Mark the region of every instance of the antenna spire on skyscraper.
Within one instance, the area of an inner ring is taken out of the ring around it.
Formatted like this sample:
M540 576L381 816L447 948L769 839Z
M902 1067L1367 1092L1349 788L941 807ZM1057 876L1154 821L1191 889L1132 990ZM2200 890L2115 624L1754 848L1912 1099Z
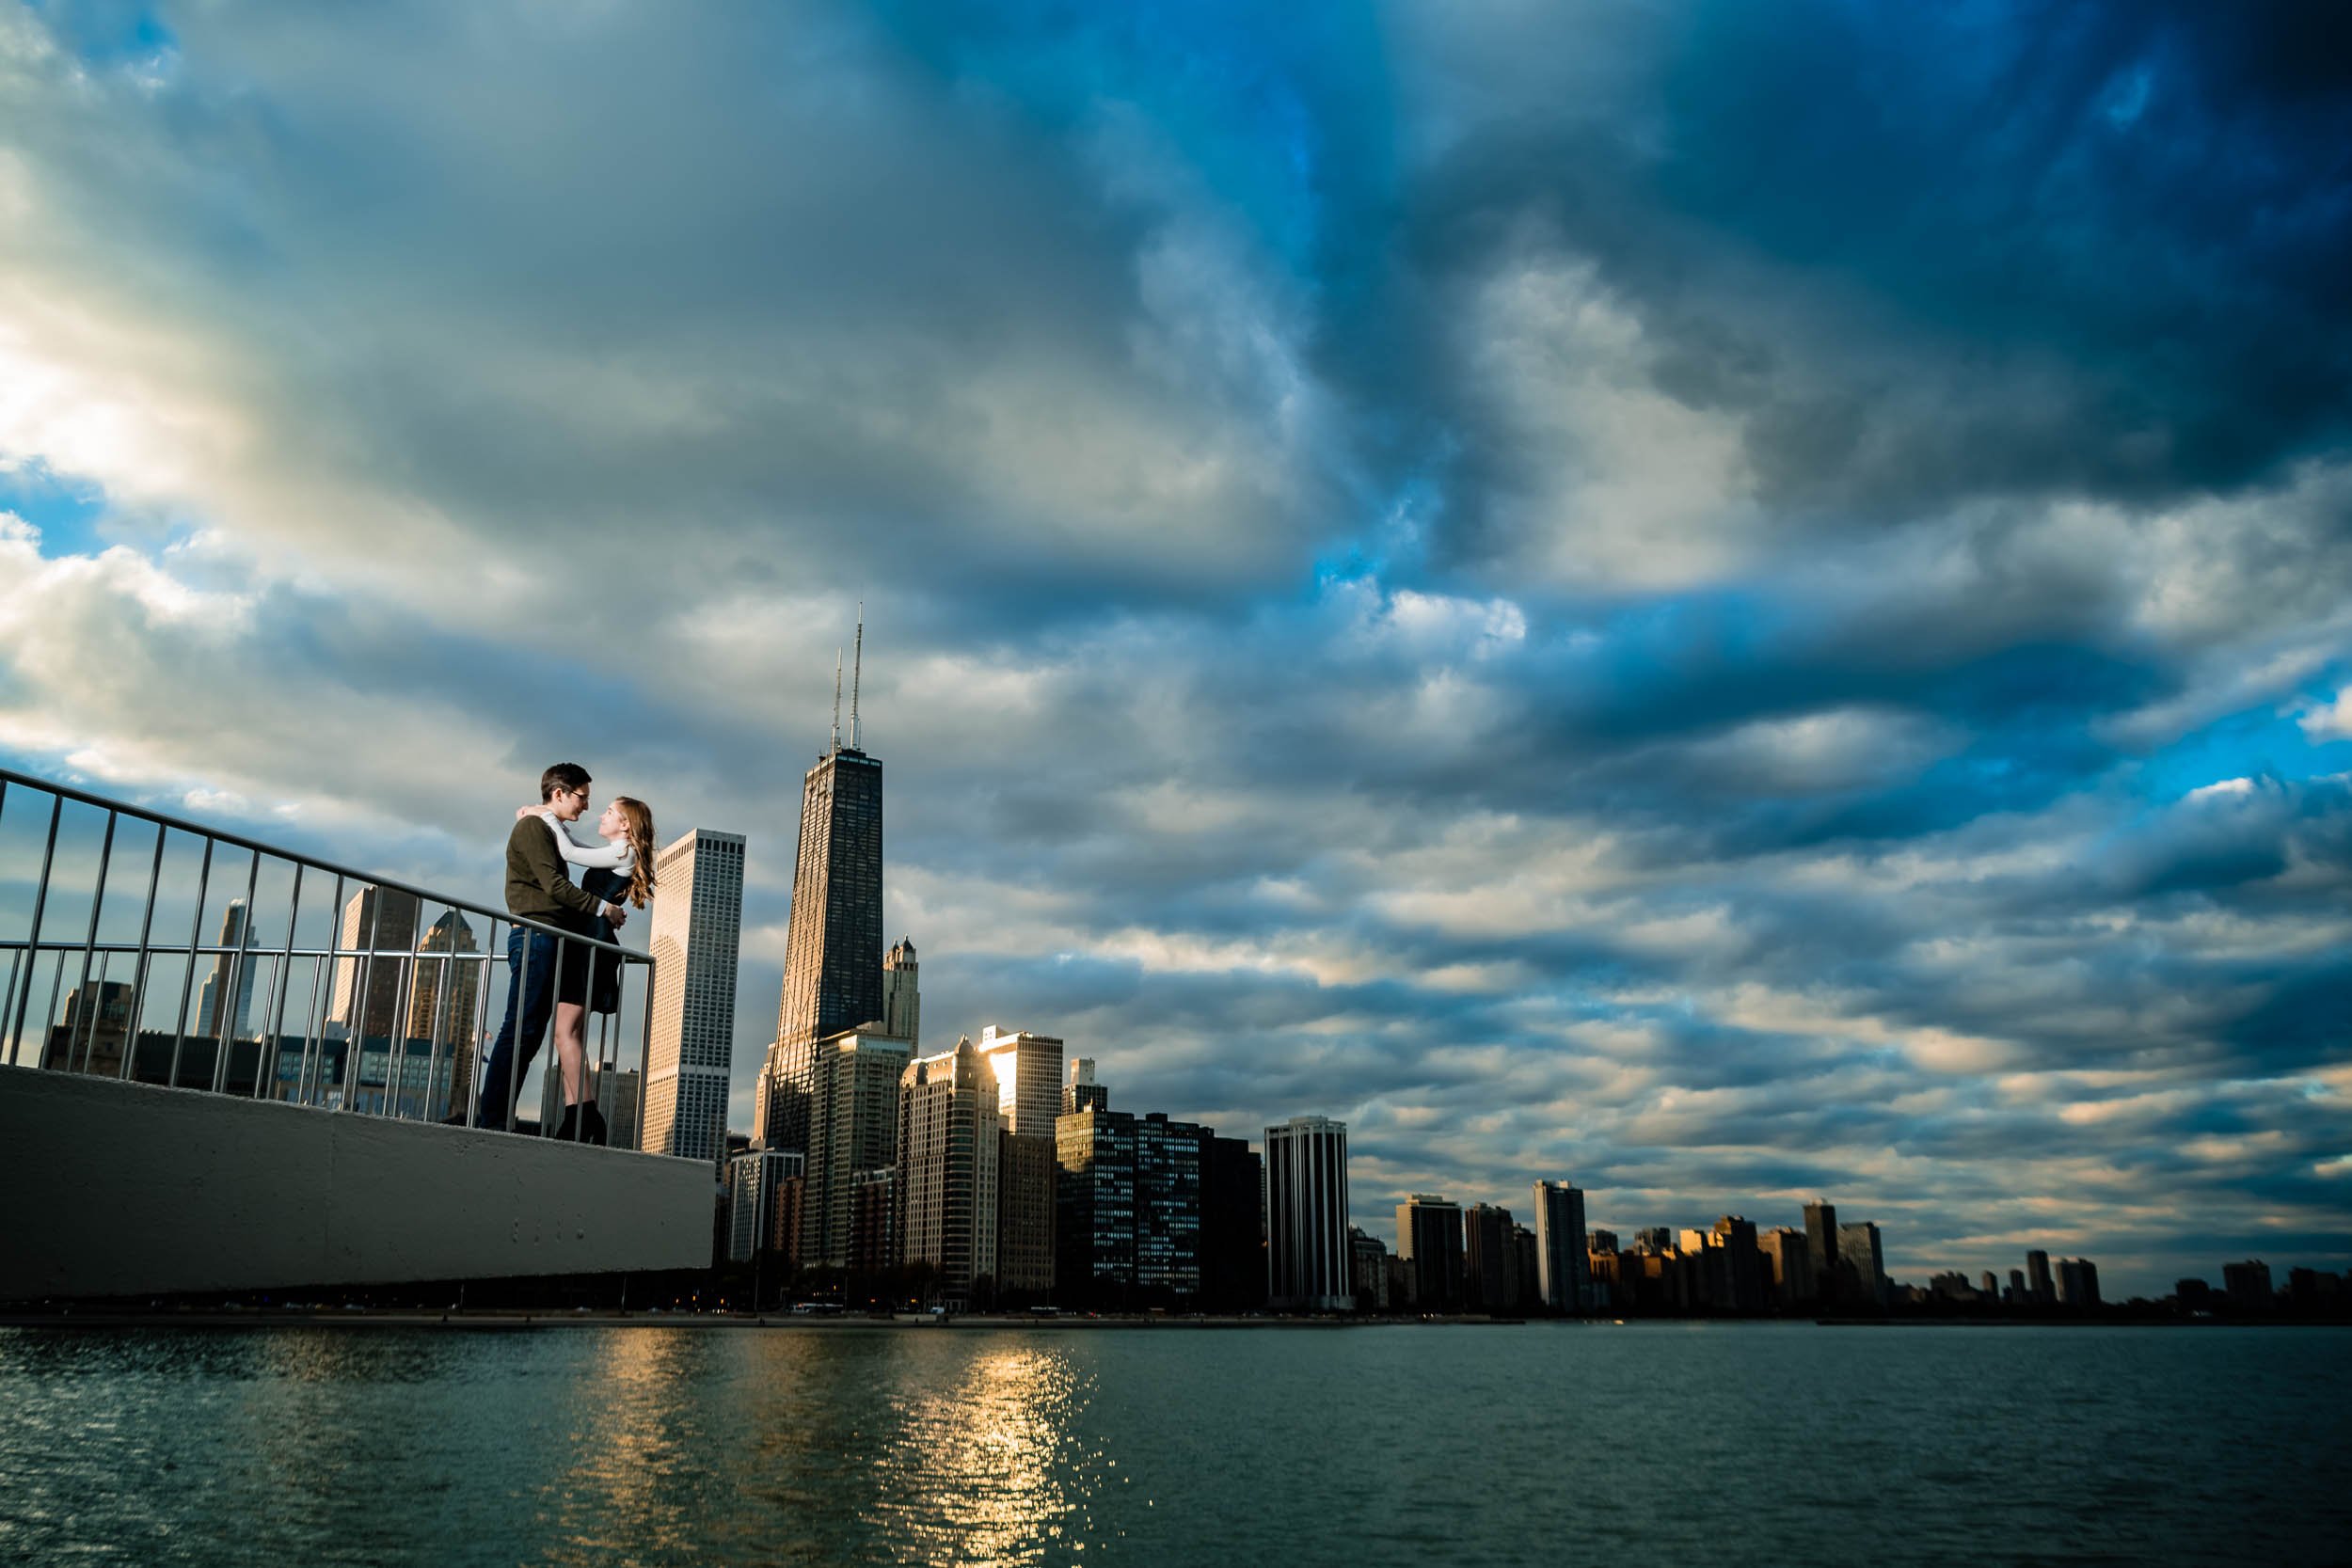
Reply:
M840 752L840 705L842 663L840 652L836 647L836 665L834 696L831 739L831 750L834 752Z
M850 750L862 750L858 699L862 669L863 605L859 600L852 666Z

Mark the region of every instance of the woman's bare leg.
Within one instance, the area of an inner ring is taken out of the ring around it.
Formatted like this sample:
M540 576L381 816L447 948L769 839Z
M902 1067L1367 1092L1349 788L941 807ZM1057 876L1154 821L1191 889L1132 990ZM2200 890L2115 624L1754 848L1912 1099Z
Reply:
M564 1088L564 1101L567 1106L576 1105L584 1098L584 1028L585 1007L580 1004L559 1003L555 1010L554 1026L555 1043Z

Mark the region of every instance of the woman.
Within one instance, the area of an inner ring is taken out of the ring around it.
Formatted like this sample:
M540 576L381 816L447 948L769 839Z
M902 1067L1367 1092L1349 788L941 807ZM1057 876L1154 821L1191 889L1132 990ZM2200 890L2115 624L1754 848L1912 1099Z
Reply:
M548 822L560 854L567 863L583 867L582 888L604 902L626 902L642 911L654 889L654 825L649 807L634 798L615 797L599 818L596 831L608 842L591 847L578 844L548 805L520 807L516 816L536 815ZM554 1136L602 1145L607 1141L607 1126L596 1102L585 1101L584 1022L586 1012L616 1013L619 1006L619 957L604 949L593 949L589 963L569 965L578 973L560 974L554 1022L556 1054L562 1075L565 1110ZM599 915L585 933L610 944L616 939L612 926Z

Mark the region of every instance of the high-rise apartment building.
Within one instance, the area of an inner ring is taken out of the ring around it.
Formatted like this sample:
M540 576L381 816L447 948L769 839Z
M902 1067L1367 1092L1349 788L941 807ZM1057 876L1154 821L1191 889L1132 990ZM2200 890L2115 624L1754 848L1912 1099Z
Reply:
M728 1159L728 1257L732 1262L749 1262L759 1252L776 1250L777 1209L787 1180L802 1174L802 1157L795 1152L773 1150L752 1150Z
M1352 1226L1349 1229L1351 1256L1351 1277L1359 1310L1385 1311L1390 1308L1390 1253L1378 1238Z
M1508 1210L1478 1202L1461 1213L1463 1246L1463 1290L1465 1306L1474 1311L1507 1313L1518 1309L1512 1292L1517 1270L1510 1256L1515 1220Z
M1108 1088L1096 1081L1096 1064L1093 1058L1077 1058L1069 1062L1059 1104L1059 1113L1065 1115L1090 1109L1105 1109L1108 1105Z
M1349 1202L1345 1123L1318 1116L1302 1116L1265 1130L1267 1267L1269 1303L1277 1308L1345 1312L1353 1308L1352 1257L1347 1236Z
M1756 1242L1764 1260L1771 1292L1780 1306L1793 1306L1812 1301L1818 1293L1810 1237L1804 1231L1783 1227L1760 1234Z
M1200 1160L1208 1130L1196 1124L1172 1121L1163 1113L1150 1113L1136 1123L1137 1212L1136 1215L1136 1280L1138 1292L1148 1302L1166 1298L1185 1306L1197 1303L1200 1287Z
M421 905L415 895L399 890L370 886L352 896L345 904L338 934L338 948L356 956L336 959L328 1019L354 1040L389 1040L403 1020L400 1007L407 965L402 955L415 951Z
M1756 1226L1741 1216L1726 1215L1720 1218L1708 1239L1708 1245L1722 1259L1713 1275L1720 1284L1713 1293L1718 1308L1744 1314L1759 1313L1766 1305L1762 1256L1759 1250Z
M1126 1305L1135 1281L1137 1202L1136 1128L1134 1117L1095 1106L1064 1115L1057 1120L1057 1290L1062 1300L1072 1306Z
M2095 1263L2086 1259L2059 1259L2055 1263L2056 1295L2057 1304L2076 1310L2095 1308L2101 1305L2100 1289Z
M695 828L658 852L649 945L654 970L640 1147L646 1151L708 1161L719 1159L725 1146L742 901L744 838L739 834Z
M855 1227L854 1192L859 1174L897 1166L901 1081L914 1056L913 1045L904 1039L867 1031L850 1031L815 1043L813 1048L803 1227L798 1251L803 1266L849 1268Z
M882 962L882 1032L906 1041L919 1052L920 1033L919 965L912 941L902 937L884 956Z
M477 1022L482 963L464 958L480 951L471 925L456 910L449 910L434 922L418 946L422 954L441 956L419 958L410 990L406 1032L408 1039L428 1041L428 1049L452 1063L452 1079L447 1104L462 1108L472 1097L472 1070L478 1037Z
M2249 1316L2267 1315L2273 1307L2276 1300L2273 1271L2265 1260L2248 1259L2227 1264L2222 1267L2223 1288L2233 1313Z
M1547 1310L1577 1316L1593 1309L1583 1192L1565 1181L1538 1180L1534 1185L1538 1293Z
M1154 1113L1140 1117L1109 1109L1103 1085L1088 1083L1096 1102L1057 1118L1055 1230L1057 1298L1071 1307L1249 1311L1264 1302L1265 1270L1262 1245L1263 1196L1260 1162L1244 1140L1217 1137L1211 1129Z
M998 1089L986 1060L965 1037L952 1051L913 1060L901 1076L898 1176L898 1243L904 1262L931 1268L933 1300L945 1306L971 1305L996 1276L999 1133Z
M1202 1144L1200 1210L1201 1306L1205 1310L1239 1313L1263 1307L1266 1298L1267 1277L1263 1234L1263 1169L1259 1156L1244 1139L1208 1134Z
M997 1280L1000 1296L1040 1306L1051 1300L1057 1282L1056 1211L1059 1170L1056 1138L1005 1129L999 1134L999 1193L997 1217Z
M999 1111L1007 1129L1017 1134L1051 1139L1055 1134L1055 1123L1061 1112L1065 1042L1059 1038L990 1025L983 1029L977 1047L989 1063L1000 1089Z
M854 702L850 746L841 745L837 706L832 746L805 776L776 1035L762 1071L755 1134L771 1147L806 1148L814 1042L841 1033L886 1023L882 958L883 855L882 764L860 750Z
M103 1077L119 1077L130 1040L134 990L128 982L102 981L87 987L78 986L68 994L60 1022L49 1030L40 1059L43 1069L76 1070ZM146 1069L148 1063L142 1059L136 1066Z
M1835 1204L1818 1199L1803 1206L1803 1214L1814 1275L1823 1292L1828 1293L1837 1276L1838 1254L1838 1232Z
M1057 1200L1058 1168L1056 1127L1062 1093L1064 1042L1059 1038L991 1025L983 1029L977 1048L996 1081L1003 1142L1000 1154L998 1264L1000 1290L1038 1302L1047 1300L1056 1284L1055 1211Z
M2026 1269L2032 1300L2035 1305L2045 1307L2053 1305L2056 1299L2049 1257L2046 1251L2035 1248L2026 1254Z
M1434 1194L1414 1194L1396 1207L1397 1257L1408 1264L1413 1281L1411 1293L1417 1309L1426 1313L1459 1312L1464 1302L1464 1232L1462 1212L1457 1203Z
M1888 1282L1883 1270L1881 1232L1873 1222L1843 1225L1837 1230L1838 1267L1850 1279L1861 1304L1882 1307L1887 1303Z

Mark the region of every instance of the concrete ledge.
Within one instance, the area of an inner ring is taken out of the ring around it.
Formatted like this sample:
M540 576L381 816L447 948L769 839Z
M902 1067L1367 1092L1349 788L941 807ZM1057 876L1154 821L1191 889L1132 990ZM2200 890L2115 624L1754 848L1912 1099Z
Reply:
M715 1173L693 1162L13 1067L0 1069L0 1302L696 1268L710 1262Z

